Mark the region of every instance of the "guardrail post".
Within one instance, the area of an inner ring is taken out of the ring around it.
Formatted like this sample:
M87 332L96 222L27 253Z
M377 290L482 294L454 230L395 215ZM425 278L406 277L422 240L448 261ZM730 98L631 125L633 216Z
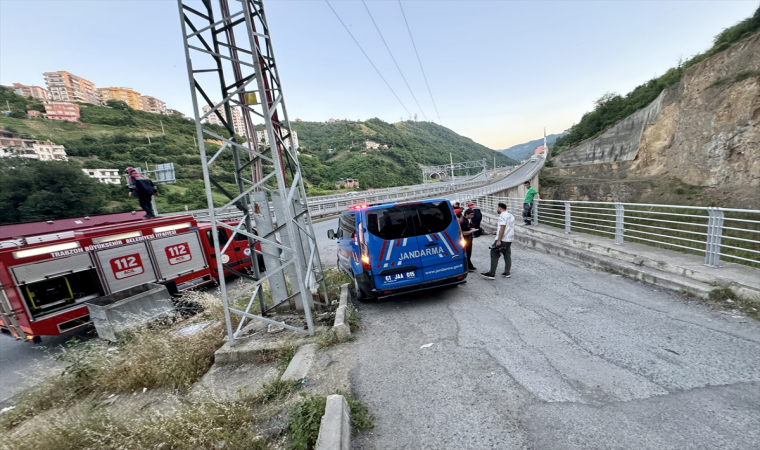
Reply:
M615 218L615 245L622 245L624 240L624 206L618 202L614 203L616 213Z
M539 211L538 205L539 201L534 201L533 203L533 207L532 216L534 225L538 225L539 223L539 219L538 215Z
M719 267L720 261L720 254L722 235L722 230L724 218L724 214L721 208L711 207L708 210L707 244L706 246L705 265L712 267Z
M564 226L565 224L565 233L570 235L571 231L571 206L569 201L563 201L564 205L565 219Z

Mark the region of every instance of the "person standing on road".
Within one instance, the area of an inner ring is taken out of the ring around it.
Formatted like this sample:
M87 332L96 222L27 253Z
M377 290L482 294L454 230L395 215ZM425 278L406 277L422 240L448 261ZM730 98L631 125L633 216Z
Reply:
M471 221L471 227L474 229L473 238L476 238L483 234L483 230L481 226L482 217L482 213L479 207L472 202L467 203L468 209L471 209L473 212L473 217Z
M474 216L473 210L468 208L463 213L463 217L460 223L460 226L465 243L465 250L467 257L468 268L469 272L474 272L478 269L473 265L471 260L473 244L473 235L476 230L471 227L471 221Z
M507 211L506 203L499 203L497 209L499 216L495 240L490 252L491 261L490 272L480 273L485 279L494 280L497 267L498 267L499 259L503 256L505 263L505 268L502 276L506 278L511 278L511 244L514 238L515 224L515 217Z
M540 197L538 197L538 193L535 189L531 187L530 181L525 181L524 185L526 189L526 194L524 200L522 216L524 221L524 225L531 225L532 218L533 202L535 198L540 200Z
M156 186L154 184L149 178L139 173L132 167L127 167L126 172L128 175L128 180L129 196L137 197L141 208L146 212L144 218L148 219L156 216L153 214L151 202L152 197L158 195Z

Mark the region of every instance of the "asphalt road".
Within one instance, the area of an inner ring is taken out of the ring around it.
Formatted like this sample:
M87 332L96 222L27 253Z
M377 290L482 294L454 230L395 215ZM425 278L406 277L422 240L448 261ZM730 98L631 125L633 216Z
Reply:
M760 324L646 285L606 273L596 272L517 245L513 249L512 278L489 281L474 273L462 287L358 304L362 328L351 378L355 395L367 403L375 419L375 428L354 438L353 449L509 449L513 448L588 449L756 449L760 440ZM483 270L488 265L487 237L476 238L473 262ZM334 266L334 241L319 240L322 260ZM316 236L326 236L327 227L335 227L336 220L315 224Z
M17 341L5 334L0 335L0 409L8 405L8 400L25 388L31 386L36 382L49 375L64 369L66 364L55 359L67 341L75 336L82 336L77 333L70 333L62 336L50 337L44 337L40 344L24 341Z

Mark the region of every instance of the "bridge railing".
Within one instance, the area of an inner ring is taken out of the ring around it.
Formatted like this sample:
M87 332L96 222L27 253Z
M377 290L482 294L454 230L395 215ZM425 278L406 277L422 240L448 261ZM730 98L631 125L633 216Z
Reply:
M624 245L628 241L704 256L704 265L719 267L721 259L760 268L760 210L630 203L548 200L534 201L533 223L559 228L568 234L578 232L601 236L614 240L616 245ZM522 199L505 197L485 196L477 198L479 207L486 213L495 214L498 202L504 202L520 224L522 211Z

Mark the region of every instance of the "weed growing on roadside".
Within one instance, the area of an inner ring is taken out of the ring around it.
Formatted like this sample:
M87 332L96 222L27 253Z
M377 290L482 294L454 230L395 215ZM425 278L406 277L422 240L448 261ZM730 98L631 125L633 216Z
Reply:
M295 405L290 415L289 426L290 431L289 435L290 439L290 444L288 448L291 450L304 450L313 449L316 444L319 432L321 419L325 412L326 402L326 396L311 396L307 397L305 393L300 393L304 400Z
M341 284L350 283L351 281L347 274L335 268L325 268L323 271L328 292L328 298L330 301L335 300L339 300L340 296ZM320 296L321 294L321 286L320 288Z
M335 345L339 344L341 341L335 332L330 328L326 329L320 330L317 333L316 343L317 343L320 349L326 348Z
M353 304L349 303L347 309L347 322L349 326L351 332L354 333L360 328L360 319Z
M722 286L710 292L709 297L710 300L719 304L725 308L733 310L739 310L756 319L760 319L760 298L750 298L739 295L730 288L726 286Z
M366 404L355 398L351 394L346 394L341 391L336 391L336 394L344 395L350 410L350 417L353 433L357 433L359 430L373 428L374 426Z

